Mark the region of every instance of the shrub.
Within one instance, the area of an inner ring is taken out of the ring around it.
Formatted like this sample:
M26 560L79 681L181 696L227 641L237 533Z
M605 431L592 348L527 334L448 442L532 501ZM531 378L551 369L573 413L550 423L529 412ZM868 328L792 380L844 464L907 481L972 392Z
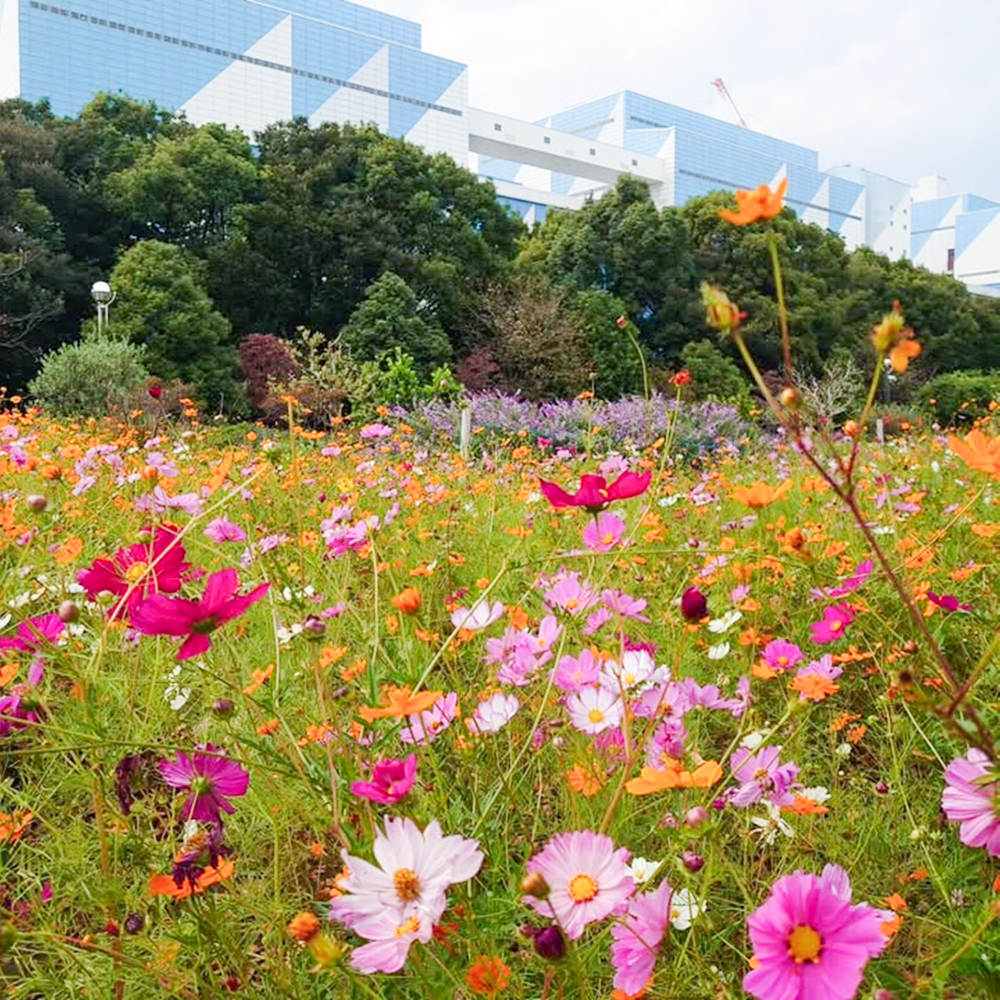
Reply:
M626 313L625 303L605 290L589 289L577 293L573 301L572 316L585 340L586 348L595 376L594 387L596 394L607 399L616 399L629 393L637 393L643 390L642 365L628 334L637 337L639 330L628 320L625 329L618 327L618 319Z
M751 398L748 384L736 363L721 352L710 340L690 341L680 352L681 365L690 373L694 392L698 399L713 399L737 404L744 413L749 406Z
M40 372L29 385L29 391L39 404L56 414L64 416L102 416L112 411L125 409L129 396L141 390L150 377L144 365L144 352L141 346L129 342L93 337L75 343L65 344L44 357Z
M289 384L298 374L299 368L286 342L273 335L265 334L247 334L238 346L241 373L244 380L247 400L254 410L261 411L271 392L271 383Z
M941 426L952 426L971 423L989 414L1000 398L1000 371L967 370L939 375L919 388L914 394L915 402Z

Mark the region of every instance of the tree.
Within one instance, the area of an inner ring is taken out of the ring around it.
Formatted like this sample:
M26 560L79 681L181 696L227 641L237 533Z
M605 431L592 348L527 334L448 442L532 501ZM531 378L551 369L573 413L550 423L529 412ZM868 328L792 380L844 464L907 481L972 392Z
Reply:
M583 336L586 351L594 377L594 387L598 396L609 399L643 391L642 364L626 331L618 325L625 311L623 301L605 290L587 289L577 293L572 299L572 313L577 327ZM631 332L636 333L634 325Z
M426 377L432 370L450 359L451 347L448 339L432 319L428 321L421 314L421 304L414 293L402 278L390 271L386 271L368 287L364 298L340 333L342 343L356 361L373 361L385 352L398 348L414 360L418 373Z
M382 136L374 129L324 124L314 129L302 119L270 127L259 135L262 200L243 207L232 233L210 252L213 293L240 333L265 327L289 333L300 325L331 332L345 324L371 283L387 270L400 276L457 348L475 306L475 290L500 275L515 252L515 242L524 227L496 201L494 189L444 156L430 156L408 143Z
M179 379L196 385L204 402L212 406L235 407L242 395L237 382L237 355L230 341L230 324L215 308L204 287L205 265L180 247L158 241L150 240L137 243L123 254L111 277L117 296L111 315L110 331L117 338L126 339L145 346L145 362L151 373L165 380Z
M179 136L159 136L139 154L132 165L111 175L106 183L107 201L114 210L131 219L146 237L162 239L195 248L202 247L224 236L236 206L254 200L258 189L258 172L252 157L249 141L241 131L211 124Z

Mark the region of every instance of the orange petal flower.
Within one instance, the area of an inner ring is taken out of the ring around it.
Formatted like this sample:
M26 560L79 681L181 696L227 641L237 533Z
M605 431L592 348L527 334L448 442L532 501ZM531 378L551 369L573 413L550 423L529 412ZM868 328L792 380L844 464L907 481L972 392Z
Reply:
M1000 478L1000 436L989 438L979 429L974 429L963 440L955 436L949 437L949 447L971 468L984 472L994 478Z
M759 219L769 219L780 213L789 181L785 177L773 193L767 185L761 185L755 191L737 190L735 195L739 209L737 213L727 209L720 210L718 214L724 220L739 226L746 225Z
M742 502L753 508L762 508L773 503L790 490L793 484L789 477L776 488L772 488L767 484L760 481L749 488L741 486L734 489L732 494L733 498Z
M692 772L684 771L679 761L673 761L672 765L663 770L650 767L643 767L640 776L626 783L626 790L631 794L638 796L652 794L659 791L675 788L708 787L718 782L723 776L722 767L715 761L707 761L700 765Z
M422 601L419 589L411 586L406 588L398 594L391 598L391 605L403 614L413 614L417 612L421 606Z
M507 987L511 970L499 957L491 957L480 955L467 973L466 982L473 993L483 996L492 997Z
M906 371L910 360L921 354L921 345L913 339L901 339L889 352L889 356L893 369L900 373ZM907 331L910 338L912 338L912 331Z
M829 679L818 674L809 673L795 678L790 685L791 689L798 692L808 699L816 701L824 700L828 696L837 692L841 688Z
M388 705L381 708L372 708L364 705L358 709L359 713L365 721L371 722L377 719L389 717L401 717L426 711L438 701L442 695L442 691L423 691L411 696L411 690L407 687L389 687L388 692Z
M149 884L149 889L152 895L166 895L178 900L187 898L194 893L202 893L207 887L229 879L232 875L235 867L233 862L226 860L221 863L218 868L208 866L197 880L193 890L190 882L185 881L179 888L171 875L162 875L151 878Z

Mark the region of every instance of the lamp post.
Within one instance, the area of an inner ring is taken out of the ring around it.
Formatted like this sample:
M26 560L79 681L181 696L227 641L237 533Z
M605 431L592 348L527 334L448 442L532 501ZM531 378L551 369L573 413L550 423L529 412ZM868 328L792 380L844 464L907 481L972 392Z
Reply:
M97 307L98 337L102 336L104 328L109 323L109 307L117 295L106 281L97 281L92 284L91 293Z

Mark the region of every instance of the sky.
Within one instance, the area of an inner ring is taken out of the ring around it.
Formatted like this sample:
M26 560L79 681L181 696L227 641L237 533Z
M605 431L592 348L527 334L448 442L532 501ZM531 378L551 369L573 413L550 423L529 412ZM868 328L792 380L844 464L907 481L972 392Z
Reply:
M423 50L468 64L471 105L531 121L625 88L735 123L737 118L710 83L722 76L749 128L817 150L821 169L847 163L911 183L928 174L945 178L949 193L970 192L1000 201L1000 3L991 0L641 0L361 0L366 5L423 24Z

